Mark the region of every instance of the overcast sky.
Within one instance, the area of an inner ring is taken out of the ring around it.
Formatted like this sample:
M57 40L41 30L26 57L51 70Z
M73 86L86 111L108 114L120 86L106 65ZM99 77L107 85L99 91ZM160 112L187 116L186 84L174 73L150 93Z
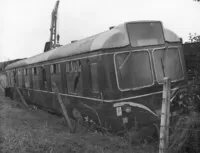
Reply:
M161 20L165 26L172 30L186 41L188 40L188 35L190 32L200 34L200 3L195 2L192 0L60 0L59 11L59 25L58 30L60 34L60 40L61 44L66 44L73 40L77 40L105 31L111 26L117 25L127 21L144 20ZM49 30L51 19L51 13L56 1L57 0L0 0L0 16L1 20L0 25L0 61L33 56L42 52L44 48L45 42L49 40L50 34Z

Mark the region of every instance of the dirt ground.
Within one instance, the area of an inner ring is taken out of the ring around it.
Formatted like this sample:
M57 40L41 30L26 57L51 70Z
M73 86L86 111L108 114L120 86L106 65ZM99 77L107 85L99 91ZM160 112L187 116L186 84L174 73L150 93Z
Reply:
M114 136L108 133L104 134L97 133L89 130L85 127L80 126L75 134L71 134L64 119L61 117L54 115L48 113L39 109L26 108L19 102L12 100L8 98L4 97L4 94L1 90L0 95L0 153L145 153L150 153L155 152L155 147L145 145L133 145L128 142L125 138Z

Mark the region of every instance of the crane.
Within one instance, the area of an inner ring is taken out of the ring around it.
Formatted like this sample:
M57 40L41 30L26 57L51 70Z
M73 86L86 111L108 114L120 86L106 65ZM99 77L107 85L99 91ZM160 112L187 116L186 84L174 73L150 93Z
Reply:
M59 3L61 1L57 0L55 4L55 6L52 12L51 16L51 20L50 33L50 40L48 42L47 41L45 45L44 52L45 52L57 47L62 46L59 43L59 39L60 37L58 33L57 35L57 18Z

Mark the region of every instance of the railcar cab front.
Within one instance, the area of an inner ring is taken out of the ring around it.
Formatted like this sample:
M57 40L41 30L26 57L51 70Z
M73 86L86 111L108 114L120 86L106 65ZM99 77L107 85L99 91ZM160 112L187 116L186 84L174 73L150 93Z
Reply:
M161 109L162 97L162 86L164 77L169 77L172 83L172 90L184 84L186 79L185 64L183 54L182 45L182 41L176 34L171 31L167 29L163 28L162 23L158 21L147 21L143 22L135 22L125 23L130 45L120 50L116 50L113 57L114 63L115 77L113 78L116 82L115 95L114 93L116 99L113 105L116 109L116 115L121 118L124 125L129 125L129 127L135 124L135 120L142 125L147 125L155 121L159 121ZM129 111L125 112L127 107Z
M138 22L140 23L127 23L127 30L129 37L131 48L126 50L115 53L114 57L114 61L117 80L117 85L120 91L136 90L141 89L146 87L150 87L156 84L162 84L164 77L169 77L172 82L177 82L184 79L185 69L183 56L182 51L181 41L173 32L169 37L169 33L165 34L167 32L162 28L162 24L159 22L142 22L144 23Z

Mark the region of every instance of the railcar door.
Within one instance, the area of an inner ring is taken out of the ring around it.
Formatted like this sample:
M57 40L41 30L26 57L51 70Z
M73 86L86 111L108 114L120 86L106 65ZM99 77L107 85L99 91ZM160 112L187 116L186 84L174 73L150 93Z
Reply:
M91 82L90 80L91 88L91 96L97 98L99 98L100 97L99 86L98 68L98 64L97 62L94 62L90 63L90 74Z
M100 68L100 63L99 65L100 61L98 56L96 57L90 58L88 63L89 69L89 83L88 81L90 89L90 91L89 89L90 95L91 97L95 98L99 98L101 97L100 90L100 78L104 76L101 76L99 72L101 67Z
M83 81L83 96L88 97L90 96L90 91L91 85L90 80L91 82L90 77L90 70L89 63L89 59L85 59L83 60L82 61L82 68L83 74L82 72L83 77L82 75Z

